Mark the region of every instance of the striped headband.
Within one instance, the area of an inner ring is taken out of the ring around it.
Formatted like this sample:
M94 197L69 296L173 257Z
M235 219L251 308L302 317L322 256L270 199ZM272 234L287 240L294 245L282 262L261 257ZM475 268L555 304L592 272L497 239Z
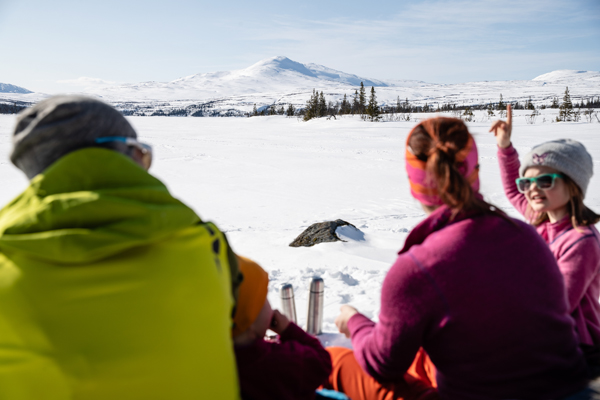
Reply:
M431 122L439 118L434 118L423 122L415 127L409 134L407 140L405 157L406 161L406 167L412 196L420 202L428 206L438 206L444 203L438 195L437 186L435 180L427 172L426 161L419 160L413 152L408 143L416 128L420 126L435 140L437 136L434 129L427 128L433 128ZM469 133L469 139L465 148L456 153L455 159L459 170L471 185L474 191L479 191L479 179L478 154L476 145L473 138Z

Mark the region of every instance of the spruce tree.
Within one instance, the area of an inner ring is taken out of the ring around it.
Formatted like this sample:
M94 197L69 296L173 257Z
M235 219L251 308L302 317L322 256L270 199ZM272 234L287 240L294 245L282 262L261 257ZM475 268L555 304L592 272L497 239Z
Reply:
M506 105L503 101L503 97L502 94L500 94L500 98L497 106L497 110L502 111L506 110Z
M303 119L304 121L308 121L313 118L312 112L311 109L312 97L308 100L307 101L306 106L304 110L304 114Z
M339 113L343 115L344 114L348 114L349 112L348 113L350 106L348 100L347 102L347 97L345 93L340 107L340 111Z
M359 95L357 90L355 90L355 92L352 105L352 114L358 113L360 112L359 107Z
M294 116L295 112L296 111L294 105L290 103L286 111L286 115L289 117Z
M317 111L318 101L318 94L314 88L311 96L309 100L307 100L307 103L304 117L304 121L307 121L318 116L316 112Z
M326 116L327 112L327 104L324 97L323 91L321 91L320 94L318 101L318 115L319 117L323 117Z
M560 121L571 121L573 117L573 104L572 104L568 88L567 86L563 97L563 103L560 105L559 118Z
M495 114L493 110L492 104L490 104L492 103L488 104L487 111L488 118L490 118L494 116L495 116Z
M359 104L359 112L360 114L364 114L366 105L366 94L363 82L361 82L361 84L359 94L359 100L358 98Z
M254 104L252 114L253 116L257 116L258 114L258 113L257 109L256 104Z
M377 103L375 91L373 86L372 86L369 100L368 104L366 108L366 112L369 117L371 121L376 121L380 119L380 111Z
M399 96L397 96L396 111L398 114L401 110L401 104L399 98Z
M529 110L535 110L535 107L532 102L531 97L532 96L530 96L527 102L526 107Z

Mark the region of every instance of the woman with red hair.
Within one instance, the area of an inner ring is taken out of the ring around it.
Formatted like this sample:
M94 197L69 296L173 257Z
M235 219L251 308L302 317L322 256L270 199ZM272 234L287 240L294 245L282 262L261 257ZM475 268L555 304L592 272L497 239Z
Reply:
M383 282L379 320L375 323L350 306L344 305L336 321L339 331L351 337L354 351L332 347L333 371L329 380L329 387L344 392L352 399L461 399L561 399L586 388L586 365L578 346L573 320L569 317L563 280L554 258L545 243L531 226L509 217L483 199L479 192L477 146L462 120L440 117L423 121L410 132L406 147L406 165L411 192L429 216L412 230ZM437 384L437 391L423 387L432 383ZM428 376L433 362L436 378Z

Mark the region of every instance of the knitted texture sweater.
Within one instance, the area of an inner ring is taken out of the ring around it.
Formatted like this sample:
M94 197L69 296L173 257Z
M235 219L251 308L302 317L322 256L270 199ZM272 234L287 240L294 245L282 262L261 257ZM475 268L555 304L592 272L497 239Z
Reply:
M537 231L548 244L558 263L559 268L564 278L570 313L575 320L580 342L589 345L600 346L600 304L598 300L600 296L600 235L594 226L582 227L577 230L573 228L569 215L553 224L547 221L536 227ZM528 209L528 203L524 195L517 190L515 181L519 176L520 163L516 149L512 145L505 149L499 148L498 152L502 181L506 195L513 206L527 218L535 217Z
M540 399L557 398L575 392L585 386L586 365L578 345L573 322L568 313L562 276L548 247L532 227L522 222L491 215L460 215L450 221L450 210L443 205L413 230L383 283L379 319L377 324L360 314L354 315L348 323L357 360L365 371L381 382L399 380L411 363L420 347L424 348L437 368L437 378L441 397L445 399Z

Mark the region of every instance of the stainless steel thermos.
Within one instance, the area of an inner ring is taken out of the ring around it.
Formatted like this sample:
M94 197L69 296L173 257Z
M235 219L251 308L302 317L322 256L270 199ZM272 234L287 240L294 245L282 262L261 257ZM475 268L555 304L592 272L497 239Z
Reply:
M296 310L294 296L293 286L290 284L284 284L281 286L280 293L281 303L283 314L291 321L297 324Z
M318 277L314 277L310 285L309 300L307 323L307 333L314 335L318 335L322 333L323 308L324 306L324 283L322 278Z

